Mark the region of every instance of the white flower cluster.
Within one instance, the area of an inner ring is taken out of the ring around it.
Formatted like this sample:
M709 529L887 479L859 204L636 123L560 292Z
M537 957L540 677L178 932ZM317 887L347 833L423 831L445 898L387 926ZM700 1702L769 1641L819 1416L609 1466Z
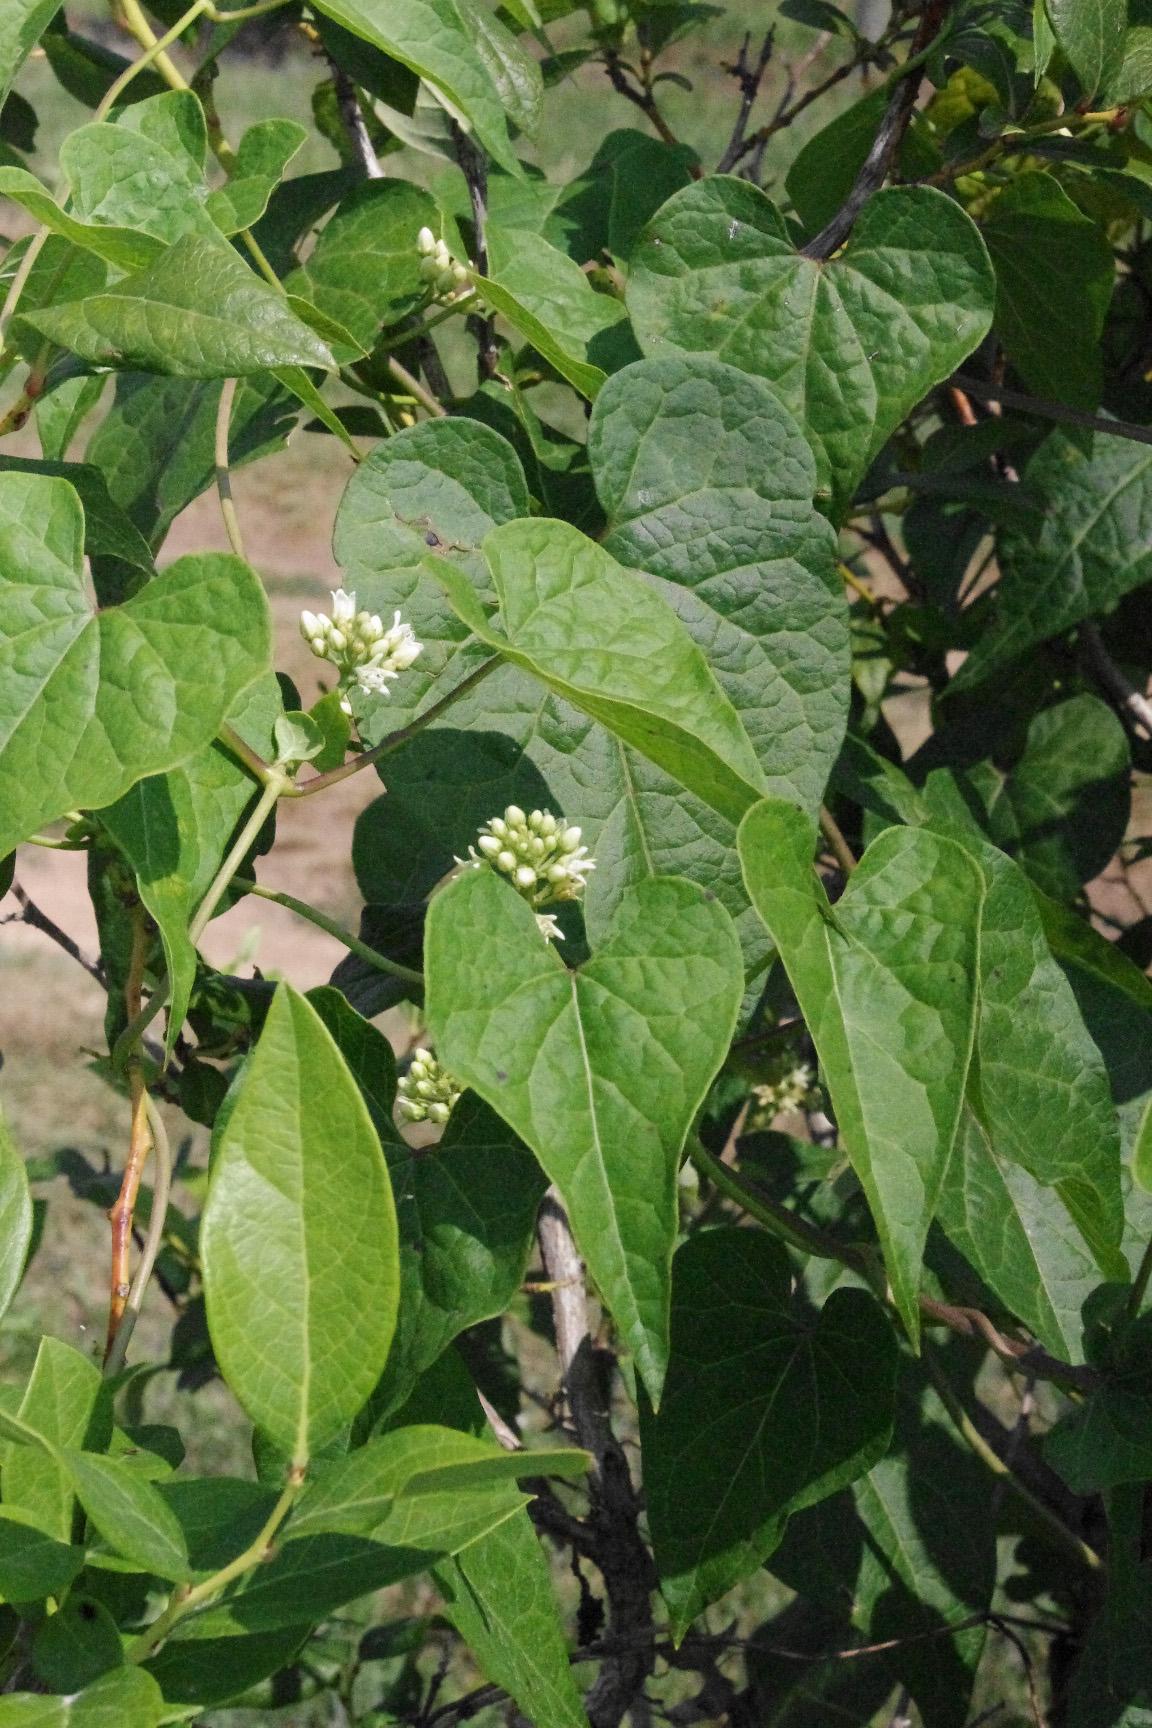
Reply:
M541 908L579 898L586 885L586 876L596 865L581 843L581 829L546 811L534 810L528 815L516 805L508 806L502 817L494 817L481 829L475 846L469 846L469 861L476 867L487 865L508 877L520 893L537 912L538 923L545 937L558 940L562 935L555 918L542 912Z
M757 1116L769 1120L780 1114L801 1110L805 1107L816 1086L816 1077L811 1065L785 1056L777 1076L770 1082L754 1086L753 1093L757 1106Z
M369 694L388 695L388 683L413 664L424 648L397 610L392 625L386 628L380 616L357 608L355 594L339 589L333 592L333 616L303 610L300 616L300 631L315 656L326 659L338 669L342 691L354 686Z
M419 274L431 288L436 299L443 301L450 298L467 285L469 279L467 266L453 257L443 239L438 239L428 227L421 227L417 237L417 249L420 255Z
M407 1074L398 1081L398 1109L407 1120L413 1122L428 1120L436 1124L446 1123L453 1107L460 1096L462 1088L441 1066L433 1054L427 1048L419 1047L415 1052Z

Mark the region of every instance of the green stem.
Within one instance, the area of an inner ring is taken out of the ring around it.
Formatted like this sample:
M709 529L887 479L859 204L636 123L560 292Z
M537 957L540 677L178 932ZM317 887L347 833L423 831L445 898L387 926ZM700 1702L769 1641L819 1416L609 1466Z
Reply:
M1139 1315L1152 1273L1152 1240L1150 1240L1145 1249L1138 1268L1127 1300L1126 1309L1129 1319L1135 1319Z
M229 436L231 417L238 380L234 377L223 380L217 411L215 429L215 479L221 514L232 551L242 560L246 557L242 533L232 492L229 459Z
M353 953L378 969L408 983L423 985L423 973L396 962L380 954L338 923L307 903L290 894L265 887L250 878L234 877L233 882L236 887L281 906L312 923L339 941Z
M282 8L289 0L259 0L257 3L234 10L219 9L213 4L207 3L208 16L214 24L227 25L266 15Z
M232 1561L199 1584L173 1595L164 1611L127 1649L124 1659L133 1663L145 1662L179 1621L267 1559L273 1540L288 1516L303 1487L305 1472L304 1464L292 1464L286 1485L266 1522L252 1543Z
M387 344L390 352L423 337L452 317L471 311L478 297L474 289L470 289L448 304L433 316L425 318L416 328L400 332L395 338L388 339Z
M447 695L406 726L387 736L377 745L362 753L353 761L288 788L285 795L292 797L306 796L323 790L374 764L387 754L401 747L431 724L500 665L503 659L498 654L483 662Z
M706 1149L697 1137L689 1143L689 1156L699 1171L708 1177L715 1187L770 1231L801 1252L821 1258L836 1260L858 1272L862 1271L862 1263L849 1247L840 1244L784 1207L776 1204L760 1190L754 1188Z
M155 62L183 33L201 15L212 12L211 0L195 0L193 4L162 37L157 39L130 65L119 76L108 89L95 111L94 118L97 122L102 120L116 103L123 92L139 73Z
M217 872L189 926L189 939L195 947L233 879L259 834L267 818L290 783L284 775L273 772L266 782L259 799Z
M1096 1571L1104 1571L1104 1563L1099 1553L1074 1532L1058 1515L1026 1487L977 1429L929 1349L924 1347L922 1358L935 1388L953 1424L972 1451L991 1472L1004 1481L1056 1539L1083 1564Z
M277 775L279 771L261 757L228 723L223 723L220 728L217 736L219 741L248 768L262 785L267 783L271 776Z
M124 1365L128 1345L135 1327L164 1237L172 1180L172 1159L169 1141L160 1112L149 1094L144 1093L144 1104L151 1136L154 1168L151 1212L144 1244L117 1332L107 1356L103 1371L106 1377L116 1374Z

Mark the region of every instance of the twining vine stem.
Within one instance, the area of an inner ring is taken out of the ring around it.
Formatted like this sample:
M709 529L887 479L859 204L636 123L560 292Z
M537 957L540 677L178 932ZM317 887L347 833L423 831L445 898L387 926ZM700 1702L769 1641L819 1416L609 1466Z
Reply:
M288 893L266 887L249 878L235 876L232 885L245 892L279 905L312 923L344 945L350 952L381 971L408 983L423 986L424 973L390 959L359 939L337 921L330 918L306 902Z
M111 1271L105 1359L105 1372L113 1372L112 1359L131 1290L130 1260L134 1214L142 1175L152 1145L147 1106L147 1091L138 1049L133 1047L126 1064L131 1110L129 1148L118 1196L108 1216L111 1228ZM145 964L149 942L149 925L144 907L137 901L131 910L132 939L124 990L125 1013L130 1025L140 1017Z

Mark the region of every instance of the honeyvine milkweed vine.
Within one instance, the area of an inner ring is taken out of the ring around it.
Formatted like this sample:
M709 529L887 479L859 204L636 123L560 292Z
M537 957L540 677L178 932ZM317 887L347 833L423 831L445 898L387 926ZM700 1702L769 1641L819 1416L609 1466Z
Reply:
M64 1029L110 1100L103 1169L30 1096L35 1052L14 1036L0 1137L0 1728L499 1723L578 1728L704 1723L1136 1728L1151 1721L1152 1020L1149 801L1152 736L1152 17L1137 0L706 6L698 0L197 0L0 2L0 331L0 918L60 947L103 998L103 1045ZM288 630L274 631L254 492L292 440L323 450L307 496L332 521L337 587L311 572ZM212 964L203 940L215 917L249 896L277 901L347 950L322 986ZM354 825L339 797L319 807L334 880L350 855L363 908L358 931L298 894L276 826L284 805L378 777ZM87 871L98 953L36 901L33 847ZM109 1212L110 1260L87 1260L54 1176ZM47 1255L68 1256L80 1320L39 1333ZM4 963L5 1014L16 1029L36 986L27 941ZM223 551L187 547L195 501L215 492Z

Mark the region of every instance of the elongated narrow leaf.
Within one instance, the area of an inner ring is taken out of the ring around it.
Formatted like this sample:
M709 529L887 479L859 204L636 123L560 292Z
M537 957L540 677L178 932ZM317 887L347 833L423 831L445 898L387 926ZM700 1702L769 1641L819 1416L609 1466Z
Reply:
M492 1443L441 1426L416 1425L392 1430L321 1470L294 1512L290 1529L293 1538L330 1531L388 1540L388 1521L402 1510L399 1503L456 1493L466 1514L468 1497L527 1475L559 1475L580 1478L589 1467L589 1455L577 1449L561 1447L510 1453ZM404 1516L420 1516L419 1508L405 1508Z
M327 345L289 308L284 297L252 272L222 237L185 234L151 266L81 300L67 302L22 315L19 322L92 363L194 378L242 376L292 364L333 370L336 364Z
M418 1381L463 1329L505 1312L518 1290L532 1245L537 1211L547 1185L536 1159L492 1110L472 1093L460 1098L437 1145L413 1149L396 1132L392 1116L396 1087L395 1063L389 1042L332 987L308 993L360 1087L384 1148L397 1208L400 1249L401 1293L396 1330L384 1379L373 1395L370 1410L374 1425L405 1402Z
M481 1094L533 1150L564 1198L579 1246L656 1403L666 1366L670 1263L677 1225L676 1169L688 1126L729 1044L743 987L738 941L723 908L689 883L671 879L647 881L623 897L617 918L590 961L571 973L541 936L530 909L509 885L484 869L466 875L434 898L426 935L427 1012L439 1055L451 1071Z
M74 1493L72 1478L61 1455L66 1449L105 1443L110 1422L101 1399L102 1378L96 1366L85 1356L57 1339L42 1338L33 1371L13 1422L0 1426L0 1432L17 1442L8 1449L3 1465L5 1507L24 1513L42 1530L64 1544L71 1542Z
M977 1000L978 931L984 888L980 873L958 845L920 830L887 830L869 848L842 899L832 908L811 866L816 842L815 824L794 807L772 800L758 805L741 826L740 850L749 892L774 937L819 1055L844 1144L872 1208L897 1306L912 1339L919 1337L917 1294L924 1241L955 1140L974 1042Z
M6 473L0 481L0 857L39 826L74 808L98 808L118 798L142 776L172 767L212 739L236 696L267 668L270 648L267 605L261 585L249 567L233 555L203 554L181 559L122 606L93 613L85 587L83 564L84 514L75 490L62 479Z
M538 677L662 767L721 814L735 821L755 800L764 778L747 733L711 668L666 601L649 585L622 570L610 555L566 523L544 520L510 523L489 533L483 546L499 600L504 636L489 623L467 577L445 559L427 559L427 566L442 581L454 607L477 636Z
M383 1153L362 1098L330 1035L308 1003L283 984L277 991L259 1042L241 1081L219 1140L201 1230L201 1252L209 1326L222 1373L254 1421L274 1442L302 1462L353 1419L381 1375L394 1329L399 1282L395 1212Z
M110 1547L142 1570L177 1583L189 1580L192 1570L180 1526L156 1488L125 1461L81 1451L69 1451L64 1458L85 1513Z
M0 1115L0 1317L6 1311L21 1281L32 1237L33 1223L32 1203L23 1159L12 1140L2 1115Z
M23 63L60 8L62 0L6 0L0 19L0 103L6 98Z
M31 1694L16 1694L0 1699L0 1728L155 1728L165 1714L164 1698L155 1680L140 1668L114 1669L77 1694L56 1697Z
M867 202L844 249L827 263L796 253L780 212L756 186L719 175L675 193L649 223L633 257L627 298L638 340L646 353L708 353L767 380L797 417L816 453L822 492L839 512L871 460L910 409L976 347L991 323L995 289L992 269L977 229L955 202L931 188L898 188L881 191Z
M645 1474L655 1555L675 1637L679 1638L701 1611L759 1566L778 1541L788 1512L812 1504L857 1478L882 1456L892 1432L898 1354L895 1333L875 1298L856 1289L835 1292L819 1315L810 1319L792 1301L792 1271L785 1247L762 1232L724 1227L699 1234L679 1250L674 1265L671 1354L663 1409L641 1423Z
M508 1692L530 1719L557 1728L587 1728L587 1719L571 1669L547 1558L526 1511L519 1511L435 1569L436 1582L446 1598L445 1612L488 1678Z
M1128 9L1124 0L1045 0L1046 12L1056 39L1081 82L1083 93L1086 97L1093 95L1121 56Z
M40 1531L27 1515L7 1506L0 1514L0 1593L6 1601L19 1603L63 1596L85 1562L84 1548L65 1543Z

